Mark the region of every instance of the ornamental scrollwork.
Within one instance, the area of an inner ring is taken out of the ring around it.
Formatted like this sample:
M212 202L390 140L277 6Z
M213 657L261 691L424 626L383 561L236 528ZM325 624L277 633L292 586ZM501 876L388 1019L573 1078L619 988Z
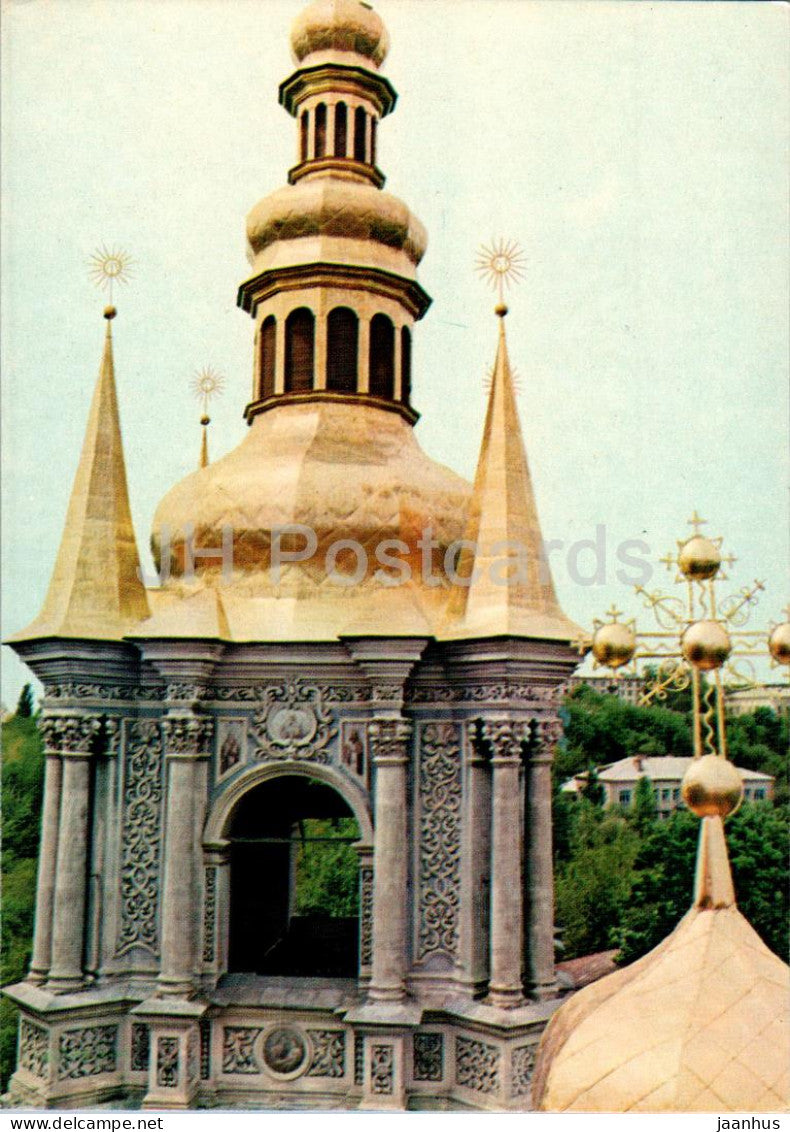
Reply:
M503 683L496 684L471 684L453 685L445 684L412 686L406 702L415 704L448 703L457 702L499 704L518 703L522 705L538 705L554 702L557 697L557 689L551 686Z
M156 1044L156 1079L158 1087L167 1088L174 1088L178 1087L179 1067L179 1043L178 1038L169 1036L158 1036Z
M413 1044L413 1076L416 1081L440 1082L443 1078L444 1044L443 1033L419 1033L414 1035Z
M114 1025L106 1025L67 1030L59 1035L58 1077L60 1080L81 1078L114 1072L116 1068L116 1052L118 1027Z
M223 1030L222 1063L222 1072L228 1074L260 1074L260 1069L254 1057L253 1049L256 1041L261 1032L261 1028L226 1026Z
M19 1067L42 1079L46 1077L49 1063L49 1052L48 1035L47 1030L23 1017L20 1021L19 1040Z
M163 752L160 726L156 721L140 720L129 723L126 736L126 757L121 840L121 921L116 954L121 955L137 945L156 955L158 946L157 919L157 902L160 883L162 777Z
M360 868L360 967L369 967L373 960L373 892L374 870L372 865L363 864Z
M217 886L217 870L215 866L209 866L205 868L204 881L203 932L203 962L210 964L214 962L216 947L216 908Z
M345 1033L341 1030L309 1030L308 1034L312 1042L313 1050L313 1056L306 1076L328 1078L342 1078L345 1074Z
M270 760L296 759L325 763L330 761L327 747L338 731L332 713L324 704L320 689L316 685L306 684L298 679L285 685L268 687L265 691L264 704L252 715L251 736L257 747L256 758Z
M130 684L126 685L79 682L65 682L44 684L44 698L48 701L75 700L97 700L102 702L115 701L133 702L138 701L161 701L165 695L165 689L159 686Z
M460 898L460 866L461 832L460 825L461 791L460 728L454 722L425 723L421 730L419 769L419 807L420 819L419 868L419 905L420 911L418 957L422 959L434 954L443 954L451 959L456 955Z
M531 1091L532 1074L535 1060L536 1050L536 1045L527 1045L514 1048L512 1052L511 1068L512 1090L514 1096L528 1096Z
M392 1045L386 1044L373 1044L371 1048L371 1092L376 1095L391 1095L394 1090L394 1051Z
M497 1047L484 1042L459 1036L455 1040L456 1064L456 1080L457 1084L483 1094L487 1094L498 1091L499 1086L499 1071L500 1053Z
M131 1027L130 1056L130 1069L134 1072L148 1072L150 1056L150 1028L148 1024L142 1023L132 1023Z
M213 721L206 718L197 718L193 716L173 716L164 718L162 722L165 750L168 755L175 754L202 755L208 753L213 735Z

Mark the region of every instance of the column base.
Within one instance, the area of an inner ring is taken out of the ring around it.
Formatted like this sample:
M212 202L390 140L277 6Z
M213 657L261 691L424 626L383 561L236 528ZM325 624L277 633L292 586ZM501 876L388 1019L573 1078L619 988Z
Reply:
M168 999L189 999L193 997L195 993L195 987L191 979L187 978L171 978L160 976L157 981L157 997Z
M26 983L34 985L41 985L45 983L47 979L48 971L45 969L35 969L31 968L24 980Z
M55 994L64 994L82 989L85 985L85 979L83 973L69 974L51 973L45 984L45 989Z
M374 1002L401 1002L405 1000L407 996L406 991L404 986L396 987L379 987L369 986L367 994L367 1000Z
M551 980L553 981L537 984L528 988L528 998L533 1001L543 1002L557 997L559 989L556 980Z
M513 1009L525 1005L526 1001L523 992L521 988L507 987L501 987L499 988L491 986L486 1001L490 1005L500 1008L507 1009Z

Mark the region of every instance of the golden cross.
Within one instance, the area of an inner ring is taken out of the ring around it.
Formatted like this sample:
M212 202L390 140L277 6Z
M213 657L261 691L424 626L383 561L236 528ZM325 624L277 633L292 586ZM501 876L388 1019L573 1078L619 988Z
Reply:
M701 533L699 528L704 524L707 524L707 521L699 516L697 510L695 509L691 518L687 522L694 527L694 535L696 536Z

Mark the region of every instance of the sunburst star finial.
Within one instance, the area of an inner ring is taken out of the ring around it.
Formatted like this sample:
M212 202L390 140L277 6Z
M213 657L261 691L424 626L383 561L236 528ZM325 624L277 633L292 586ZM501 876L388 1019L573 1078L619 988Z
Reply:
M90 276L96 286L107 291L110 305L113 300L113 288L116 283L125 284L133 274L131 267L134 262L126 251L117 247L110 249L104 244L90 256L88 263Z
M482 245L478 250L476 270L497 292L499 305L504 306L504 287L511 287L523 279L525 259L521 247L516 241L501 239L491 241L490 245Z

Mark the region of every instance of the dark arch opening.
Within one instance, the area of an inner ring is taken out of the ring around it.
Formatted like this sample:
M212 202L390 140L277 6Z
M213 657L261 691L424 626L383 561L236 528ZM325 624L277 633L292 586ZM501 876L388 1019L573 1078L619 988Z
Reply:
M334 152L336 156L342 157L346 157L347 137L347 105L343 102L339 102L335 108L334 145Z
M315 116L315 150L314 154L315 158L320 158L324 156L326 152L326 136L327 114L326 104L321 103L316 107Z
M274 392L276 353L276 321L274 316L270 315L264 321L261 328L260 343L260 392L259 396L263 398L271 396Z
M411 355L411 333L408 327L404 326L401 331L401 357L400 361L401 379L401 401L407 404L410 403L411 395L411 368L412 364Z
M369 390L372 395L390 399L394 398L394 326L390 319L381 313L372 318L370 330L369 381Z
M327 322L327 389L340 392L355 392L357 387L358 353L358 318L354 311L346 307L339 307L330 311Z
M315 320L313 313L307 308L298 308L289 314L286 321L285 366L285 392L310 391L313 386L314 360Z
M229 970L267 975L329 977L355 977L358 970L358 859L352 843L359 840L359 827L349 807L334 789L314 779L291 774L263 782L242 797L231 820Z
M371 152L370 163L375 165L376 161L377 137L377 119L373 116L371 119Z
M309 137L309 110L302 113L300 121L301 132L300 137L300 157L301 161L307 160Z
M366 116L363 107L357 107L354 116L354 138L353 153L354 159L360 162L365 162L366 154Z

